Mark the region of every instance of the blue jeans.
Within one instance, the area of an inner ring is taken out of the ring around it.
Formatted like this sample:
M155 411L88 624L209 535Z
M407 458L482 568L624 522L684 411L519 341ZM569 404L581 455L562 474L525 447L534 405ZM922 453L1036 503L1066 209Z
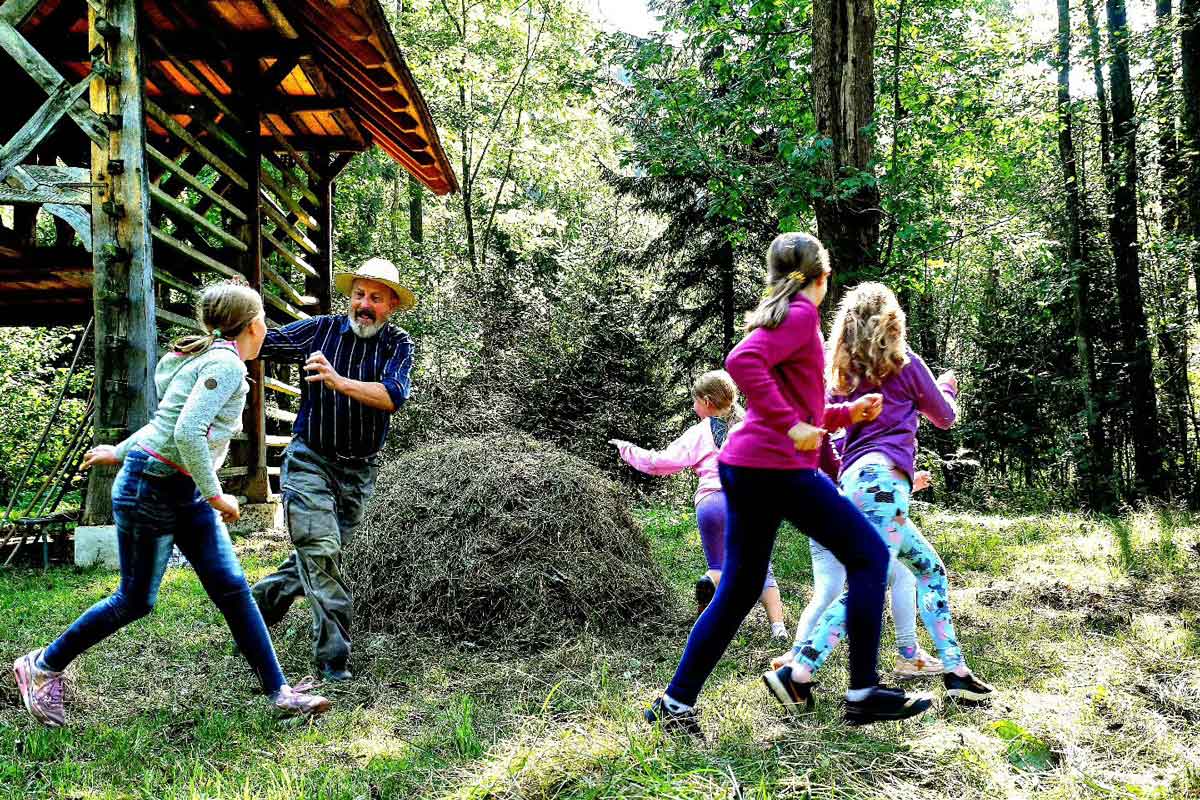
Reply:
M666 693L679 702L692 705L744 619L760 596L779 525L785 518L806 535L828 548L847 569L850 642L850 689L869 688L878 684L877 662L889 553L878 533L851 501L841 495L827 476L815 470L771 470L720 465L720 477L728 502L724 571L714 599L693 626L681 661Z
M244 654L267 694L274 694L285 682L263 619L251 597L247 581L234 552L229 535L217 513L200 494L191 479L134 448L126 458L112 488L113 513L117 531L121 581L115 593L86 611L43 652L42 661L52 670L62 670L80 654L128 624L149 614L156 603L159 587L174 543L189 561L206 592L224 616L239 650Z

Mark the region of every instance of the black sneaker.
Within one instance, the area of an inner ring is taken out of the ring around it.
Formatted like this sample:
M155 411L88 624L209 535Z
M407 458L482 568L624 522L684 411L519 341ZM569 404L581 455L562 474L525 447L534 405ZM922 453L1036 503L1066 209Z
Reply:
M697 616L703 613L710 603L714 596L716 591L716 585L708 575L704 575L695 583L695 598L697 606Z
M762 678L768 689L772 694L784 707L790 714L799 714L813 711L814 706L813 689L814 681L799 683L792 679L792 666L788 664L777 669L764 672ZM802 711L800 705L804 706Z
M943 680L947 697L960 701L979 702L989 700L996 690L970 672L966 677L961 677L952 672L943 673Z
M320 672L323 679L330 682L337 683L347 682L353 679L353 675L348 669L345 662L325 662L320 665Z
M854 725L870 724L875 722L900 720L919 715L931 707L933 700L929 694L909 694L895 687L879 684L871 689L870 693L865 699L858 701L847 700L845 706L845 718L848 723Z
M661 724L663 730L670 733L677 733L681 732L697 738L703 738L696 711L693 709L681 712L672 712L665 705L664 700L660 697L654 701L652 705L644 711L644 718L650 725Z

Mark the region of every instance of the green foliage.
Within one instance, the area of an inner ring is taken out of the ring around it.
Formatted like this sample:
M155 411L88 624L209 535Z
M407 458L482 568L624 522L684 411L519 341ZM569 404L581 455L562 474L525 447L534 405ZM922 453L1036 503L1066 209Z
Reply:
M79 331L61 328L6 328L0 339L0 395L3 399L0 417L0 514L11 499L12 493L48 422L56 399L65 382L73 350ZM77 370L64 400L57 425L51 430L45 445L36 457L24 490L14 508L17 513L48 476L80 423L86 403L86 395L91 382L91 367L86 365Z

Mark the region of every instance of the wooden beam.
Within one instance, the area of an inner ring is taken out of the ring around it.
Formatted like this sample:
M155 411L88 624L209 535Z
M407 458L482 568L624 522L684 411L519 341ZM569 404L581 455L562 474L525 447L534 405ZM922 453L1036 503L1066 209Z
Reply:
M175 238L156 227L152 227L151 232L154 240L159 242L175 252L183 256L202 268L226 278L239 279L245 279L240 273L226 265Z
M261 0L263 6L274 27L285 39L292 40L298 39L300 35L296 27L277 3L273 0Z
M145 163L144 76L141 68L138 23L138 0L109 0L106 19L118 35L103 38L96 29L97 15L93 9L88 9L89 49L100 47L110 66L111 75L97 76L91 81L90 109L93 119L104 113L120 123L92 146L92 222L94 279L93 306L95 321L95 442L108 444L119 440L146 423L157 405L153 373L157 356L148 179ZM101 525L111 519L110 489L115 470L109 468L93 469L89 477L84 523Z
M302 295L298 292L280 275L268 265L264 262L263 267L264 275L293 303L298 306L305 307L309 307L318 305L318 298L311 296Z
M185 185L201 194L213 203L219 206L237 220L244 222L247 218L246 214L227 199L219 194L183 168L181 164L171 159L152 145L147 145L147 154L157 163L180 179Z
M271 377L264 377L264 388L294 397L300 397L301 393L298 388Z
M164 46L161 40L153 33L149 33L149 38L162 52L173 67L190 83L219 111L237 122L237 115L215 87L211 86L208 80L200 73L194 70L185 62Z
M296 218L300 222L310 229L319 229L320 225L315 218L294 199L291 194L274 179L266 169L262 169L260 176L262 183ZM315 205L318 197L305 185L306 195L312 197L312 201ZM285 176L289 171L284 171Z
M293 425L298 415L294 412L274 407L268 407L266 410L266 416L277 421Z
M0 48L4 49L33 80L48 94L55 92L65 81L61 74L8 22L0 20ZM96 113L95 113L81 97L69 107L68 113L85 134L97 145L107 146L109 131Z
M178 215L184 217L198 232L207 234L221 241L224 245L238 252L245 252L246 244L237 237L222 229L202 215L197 213L184 203L157 188L152 186L149 191L152 199Z
M260 208L273 223L306 252L310 255L315 255L319 252L316 244L287 220L281 210L276 207L272 199L264 192L260 192Z
M208 332L194 319L177 314L164 308L158 308L156 311L156 317L161 322L166 322L195 331L203 334Z
M57 218L62 220L78 235L86 250L90 252L93 250L91 228L91 214L78 206L55 203L45 203L42 207L46 212Z
M300 63L301 55L297 52L277 58L262 74L260 81L261 85L268 91L273 90L278 87L280 83L290 75Z
M330 158L329 153L320 153L315 157L322 168L322 179L315 187L319 198L318 213L324 225L317 237L319 252L314 260L317 268L316 274L308 277L305 282L306 291L318 298L318 311L323 314L329 314L332 308L331 290L332 286L333 251L332 227L333 223L333 204L334 182L343 154Z
M37 110L0 150L0 181L4 180L42 141L72 105L80 100L89 87L91 80L90 75L73 85L64 82L57 87Z
M82 206L91 205L90 172L82 168L67 168L26 165L15 169L6 184L0 184L0 203L24 203L74 205Z
M280 310L293 320L299 320L308 319L310 315L292 306L281 298L269 292L263 292L263 298L268 304Z
M147 100L146 107L148 115L186 144L200 157L215 169L222 173L240 188L246 189L249 185L246 180L239 172L202 143L193 135L186 130L165 111L153 101Z
M264 231L263 236L264 241L271 246L274 251L290 265L304 274L309 277L316 277L318 273L305 259L296 255L271 234Z
M22 25L42 0L6 0L0 8L0 20L15 27Z

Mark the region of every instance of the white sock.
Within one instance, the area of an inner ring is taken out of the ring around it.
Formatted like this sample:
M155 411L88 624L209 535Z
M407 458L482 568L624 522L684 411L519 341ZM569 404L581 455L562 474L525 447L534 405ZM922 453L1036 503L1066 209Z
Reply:
M693 710L693 706L684 704L676 700L669 695L664 693L663 698L663 703L667 710L674 714L684 713Z
M776 622L771 624L771 636L774 638L786 638L788 634L788 630L786 624L783 622Z
M871 694L873 687L862 689L849 689L846 693L846 700L853 702L858 702L866 699Z

